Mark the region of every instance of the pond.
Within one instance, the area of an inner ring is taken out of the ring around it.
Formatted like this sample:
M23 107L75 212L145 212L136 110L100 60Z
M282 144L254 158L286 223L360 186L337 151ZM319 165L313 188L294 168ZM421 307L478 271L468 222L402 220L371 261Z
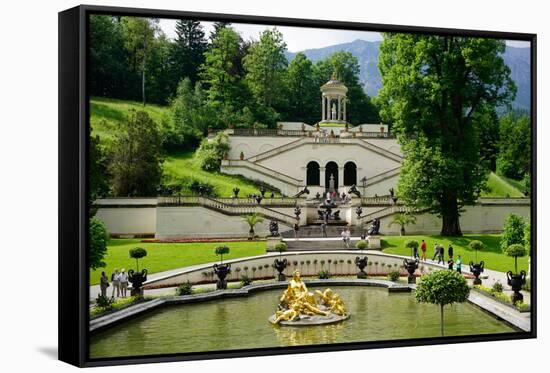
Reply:
M390 293L384 288L349 286L337 286L332 288L341 295L351 315L349 319L337 324L306 327L280 327L271 325L267 319L274 312L282 290L271 290L244 297L181 305L172 305L160 308L92 335L90 343L90 358L99 358L210 351L353 342L391 340L440 336L440 321L439 306L417 303L412 293ZM445 307L445 336L490 334L516 332L514 328L470 304L465 303ZM317 289L313 286L310 291Z

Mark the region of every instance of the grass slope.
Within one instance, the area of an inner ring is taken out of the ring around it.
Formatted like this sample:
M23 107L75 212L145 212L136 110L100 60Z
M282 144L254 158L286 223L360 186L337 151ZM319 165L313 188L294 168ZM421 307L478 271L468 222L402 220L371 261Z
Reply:
M462 237L444 237L437 235L432 235L428 236L391 236L383 237L382 244L383 251L391 254L410 255L410 249L405 247L405 242L409 240L415 240L420 243L423 238L427 244L427 254L428 259L432 259L434 252L433 247L436 242L445 247L445 260L448 260L447 253L448 244L452 244L454 251L454 260L458 255L462 255L463 264L466 265L471 261L475 261L475 252L467 245L473 240L478 240L483 242L486 246L483 251L478 251L477 256L477 261L484 260L486 268L502 272L506 272L509 270L514 270L514 258L506 256L500 249L500 235L465 235ZM518 270L528 270L528 257L518 258Z
M164 183L167 185L184 185L183 193L191 193L187 186L194 180L203 183L209 184L213 186L217 196L224 197L229 197L233 195L232 189L236 186L240 189L239 196L243 197L249 194L259 194L259 187L253 182L241 176L228 175L217 172L210 172L202 170L191 152L183 152L167 156L163 167L164 171Z
M123 121L131 109L144 111L148 113L151 118L159 125L164 120L169 120L169 108L151 104L144 106L138 102L114 99L98 97L92 97L90 100L90 123L93 135L98 135L105 140L112 138L112 133L116 132L119 122Z
M100 268L94 271L90 270L90 285L98 284L102 271L106 272L109 278L115 268L135 269L136 261L129 257L129 249L136 247L141 247L147 250L147 256L139 260L139 264L140 268L147 268L149 273L155 273L203 263L213 262L219 259L214 253L214 248L224 243L141 243L139 239L111 239L108 243L108 251L105 258L106 268ZM246 242L229 242L225 244L230 248L230 255L224 255L224 259L232 259L249 256L260 255L266 253L266 244L264 241Z
M514 181L514 184L510 180L491 172L488 177L486 190L482 191L481 197L524 197L524 194L520 191L526 188L518 188L522 185L521 182Z

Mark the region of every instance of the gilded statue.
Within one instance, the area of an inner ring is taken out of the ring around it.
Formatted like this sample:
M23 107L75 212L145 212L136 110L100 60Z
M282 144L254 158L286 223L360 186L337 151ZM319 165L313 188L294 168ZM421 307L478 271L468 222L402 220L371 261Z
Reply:
M315 294L308 291L307 287L301 278L300 271L295 271L287 287L280 298L278 309L273 318L273 323L278 324L282 321L293 321L300 320L301 317L328 317L332 313L339 316L348 316L343 302L338 294L334 293L331 289L327 289L323 292L317 291L317 295L321 299L318 301Z

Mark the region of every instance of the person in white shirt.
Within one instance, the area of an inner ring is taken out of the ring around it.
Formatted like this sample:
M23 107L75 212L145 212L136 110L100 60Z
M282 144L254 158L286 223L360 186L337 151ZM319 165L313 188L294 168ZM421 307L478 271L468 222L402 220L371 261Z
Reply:
M349 231L343 230L342 229L341 236L343 240L344 246L347 248L349 248L349 244L350 240Z
M114 298L115 296L115 290L116 292L116 297L121 297L120 296L120 274L118 269L114 269L114 271L111 276L112 286L113 284L112 294L112 298Z
M121 295L124 299L125 298L127 294L128 282L128 275L125 271L125 269L121 269L121 273L119 275L120 287L121 291Z

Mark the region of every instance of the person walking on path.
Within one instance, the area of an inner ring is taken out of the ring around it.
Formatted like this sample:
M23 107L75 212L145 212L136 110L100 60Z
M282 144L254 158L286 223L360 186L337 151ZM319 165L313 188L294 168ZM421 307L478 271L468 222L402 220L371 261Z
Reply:
M427 246L425 241L423 240L422 240L420 248L421 248L421 252L422 252L421 256L421 260L425 261L427 260L426 255Z
M111 281L113 286L112 293L112 298L115 298L115 290L116 292L116 297L120 297L120 274L118 269L114 269L114 271L111 276Z
M322 237L327 238L327 233L326 229L327 225L326 222L322 221L324 222L321 224Z
M119 276L120 282L121 294L122 298L126 298L128 285L128 275L125 271L125 269L121 269L121 272Z
M451 261L453 258L454 250L451 244L449 244L448 249L448 256Z
M454 266L454 262L452 258L450 258L447 263L448 267L449 270L453 270Z
M298 240L299 236L299 225L297 222L294 224L294 228L295 240Z
M444 256L444 249L443 245L439 245L438 248L439 248L438 252L438 264L442 263L443 264L445 263Z
M462 264L462 260L460 255L457 256L456 267L456 271L459 273L461 273Z
M109 280L105 272L103 271L102 270L100 281L101 296L104 298L107 298L107 289L109 286Z
M438 257L439 253L439 247L438 243L435 243L434 246L434 254L432 259L434 262L437 257Z

